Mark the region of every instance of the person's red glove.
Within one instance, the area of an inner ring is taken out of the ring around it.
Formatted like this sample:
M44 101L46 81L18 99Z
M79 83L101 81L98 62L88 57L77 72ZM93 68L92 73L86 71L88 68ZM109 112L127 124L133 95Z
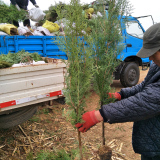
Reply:
M108 93L109 97L112 98L117 98L115 99L121 100L121 95L117 92L113 93Z
M83 133L87 131L89 128L93 126L99 122L95 116L95 110L89 112L87 112L82 115L83 122L84 121L86 122L81 123L77 123L75 126L80 129L78 130Z

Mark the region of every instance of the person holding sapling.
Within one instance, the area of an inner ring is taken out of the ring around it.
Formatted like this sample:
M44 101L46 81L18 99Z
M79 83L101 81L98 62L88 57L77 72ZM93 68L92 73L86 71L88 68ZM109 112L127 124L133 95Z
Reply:
M15 6L19 12L22 8L23 9L27 11L28 9L27 8L29 0L10 0L12 5L16 5ZM30 27L30 20L29 19L25 19L23 22L23 25L26 26ZM35 7L38 8L40 7L37 5L35 0L30 0ZM13 21L13 24L18 27L19 27L19 23L17 21Z
M135 152L141 154L141 160L160 160L160 22L152 26L145 31L143 38L143 46L137 54L138 57L144 58L149 57L149 59L153 61L151 65L148 73L143 82L137 85L130 88L125 88L120 91L113 94L109 93L109 97L113 96L119 100L114 103L106 104L108 105L103 105L101 109L97 111L93 111L87 112L83 114L82 118L84 122L82 123L77 123L75 126L82 132L86 132L89 128L102 121L107 122L111 124L113 123L134 122L133 128L132 141L133 148Z

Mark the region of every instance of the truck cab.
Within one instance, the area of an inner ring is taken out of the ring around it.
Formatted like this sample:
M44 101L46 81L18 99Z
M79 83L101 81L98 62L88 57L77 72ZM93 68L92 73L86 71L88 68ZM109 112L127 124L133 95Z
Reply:
M143 27L137 18L130 16L126 17L124 16L123 16L121 21L121 25L122 27L121 31L123 38L123 43L125 44L125 48L121 54L116 58L118 59L122 62L121 63L117 68L114 74L115 80L119 80L120 79L121 84L125 87L130 87L135 85L138 83L140 75L139 66L142 66L142 70L144 70L144 68L150 65L150 61L148 57L146 58L141 58L136 56L136 55L143 45L143 35L145 31ZM123 23L124 18L125 19L127 18L127 22L125 23Z

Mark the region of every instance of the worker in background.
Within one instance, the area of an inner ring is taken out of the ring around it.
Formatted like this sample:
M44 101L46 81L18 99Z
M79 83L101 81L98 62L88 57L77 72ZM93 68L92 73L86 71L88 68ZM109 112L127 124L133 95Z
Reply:
M26 10L27 12L28 8L27 10L29 0L10 0L11 2L11 4L15 5L18 11L20 11L22 9ZM26 26L30 27L30 20L29 19L25 19L23 23L24 26ZM35 0L30 0L35 7L38 8L40 7L37 5ZM17 21L13 21L13 24L18 27L19 27L19 23Z
M101 109L97 111L93 111L87 112L83 114L82 118L84 122L74 125L79 129L80 132L86 132L88 129L101 121L103 121L111 124L115 123L134 122L133 129L132 138L132 142L133 148L135 152L141 154L141 160L160 160L160 22L152 26L145 31L143 38L143 46L137 54L138 57L144 58L149 57L149 59L153 61L148 72L148 73L143 82L137 85L130 88L126 88L122 89L119 93L117 92L112 94L116 98L120 101L116 101L118 102L103 105Z

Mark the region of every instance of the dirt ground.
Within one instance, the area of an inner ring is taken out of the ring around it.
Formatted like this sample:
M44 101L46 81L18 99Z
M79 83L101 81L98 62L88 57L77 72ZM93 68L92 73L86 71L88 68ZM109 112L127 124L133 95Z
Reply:
M0 130L0 160L23 160L27 159L31 160L33 159L37 159L37 153L44 151L53 151L63 149L67 152L78 147L77 132L72 126L62 115L62 110L69 108L66 104L61 104L56 101L53 101L53 105L40 106L38 111L34 117L26 122L22 124L11 129L4 130ZM105 132L106 144L112 148L113 155L112 158L114 160L140 160L140 155L134 153L132 146L132 127L133 123L129 123L113 124L112 125L105 123ZM99 160L97 153L98 146L101 146L101 122L95 126L91 128L88 132L82 134L82 143L84 147L84 160ZM97 108L99 98L95 92L93 92L87 101L87 110L90 111ZM114 81L112 87L115 87L116 91L120 91L122 87L119 81ZM141 75L139 83L143 80L146 75L148 71L141 71L140 75ZM42 158L38 160L45 160L45 158Z

